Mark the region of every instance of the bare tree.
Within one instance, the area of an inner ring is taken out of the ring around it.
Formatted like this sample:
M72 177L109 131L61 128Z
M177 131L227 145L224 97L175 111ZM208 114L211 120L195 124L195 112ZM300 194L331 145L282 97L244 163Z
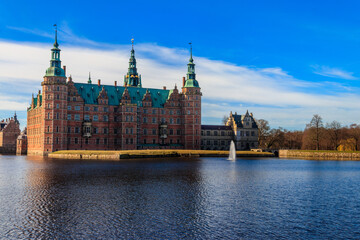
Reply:
M349 135L350 137L355 139L356 143L356 149L354 150L359 151L360 149L360 125L355 124L351 124L349 130Z
M227 122L229 117L226 115L224 115L222 119L222 122L225 126Z
M284 130L281 128L277 128L279 129L271 129L269 132L268 136L266 137L265 146L266 149L281 149L284 144Z
M310 131L312 140L315 142L316 146L316 150L319 150L320 148L320 142L323 128L323 124L321 116L317 114L315 114L310 122L307 126L307 127Z
M265 143L266 139L269 134L270 126L268 121L263 119L257 119L259 120L255 120L257 124L258 128L258 141L259 147L265 147Z
M334 150L337 150L341 137L341 133L342 131L340 122L334 121L329 124L328 122L326 125L327 130L329 138L329 139Z

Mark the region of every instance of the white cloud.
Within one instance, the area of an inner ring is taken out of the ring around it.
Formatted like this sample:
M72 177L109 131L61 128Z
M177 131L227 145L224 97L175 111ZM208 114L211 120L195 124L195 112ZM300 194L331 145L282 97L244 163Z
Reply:
M314 69L314 73L320 75L329 77L333 78L337 78L349 80L357 80L358 78L352 75L355 73L345 71L338 68L333 68L326 66L313 65L312 68Z
M309 81L299 80L290 75L279 67L271 68L253 68L220 61L211 60L207 58L195 56L197 78L202 89L203 95L203 122L217 120L219 124L223 115L231 111L240 113L245 112L247 107L256 117L268 119L273 127L281 126L288 128L303 128L313 114L318 113L325 119L343 121L344 125L350 121L359 123L360 95L352 93L343 88L336 94L328 94L324 84L314 84ZM0 44L0 83L7 91L1 92L0 105L0 110L24 110L23 115L31 99L31 93L41 89L41 81L46 69L49 65L51 44L12 42L2 40ZM103 84L113 85L115 80L122 85L124 75L127 71L131 45L113 45L107 44L105 49L99 49L100 44L89 40L87 47L65 44L60 45L62 63L67 66L67 75L71 74L75 82L86 82L90 71L94 82L101 78ZM188 52L182 49L168 48L149 43L151 44L137 44L135 47L138 66L138 71L142 76L143 87L158 88L165 86L172 89L176 83L180 87L182 82L181 78L186 75L188 58ZM17 81L26 83L27 90L19 98L19 89L11 86L18 86Z

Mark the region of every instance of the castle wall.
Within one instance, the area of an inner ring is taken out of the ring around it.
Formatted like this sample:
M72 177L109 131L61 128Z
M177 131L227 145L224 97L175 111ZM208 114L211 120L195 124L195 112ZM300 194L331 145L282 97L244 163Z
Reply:
M9 120L8 119L6 126L2 129L0 131L0 152L5 153L15 153L16 151L16 140L18 136L20 133L19 123L13 119Z

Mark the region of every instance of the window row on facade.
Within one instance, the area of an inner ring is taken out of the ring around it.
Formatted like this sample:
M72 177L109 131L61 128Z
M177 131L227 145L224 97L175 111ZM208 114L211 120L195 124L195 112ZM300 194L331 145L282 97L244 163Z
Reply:
M213 131L201 131L201 135L204 136L233 136L233 131L217 131L211 130Z

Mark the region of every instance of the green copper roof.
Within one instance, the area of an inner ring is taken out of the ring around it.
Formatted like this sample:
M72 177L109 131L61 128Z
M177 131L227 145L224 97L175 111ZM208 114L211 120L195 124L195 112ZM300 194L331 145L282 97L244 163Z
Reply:
M36 97L34 97L34 108L36 108L40 106L42 102L42 94L41 94ZM29 111L31 109L31 105L28 109Z
M198 81L194 79L195 80L186 80L184 88L185 87L199 87Z
M50 66L46 71L45 75L46 77L53 76L66 77L65 75L65 71L61 68L60 51L61 51L58 47L59 45L57 41L57 28L55 32L55 37L54 48L51 49L51 55Z
M57 67L49 67L46 71L45 76L55 76L66 77L65 75L65 71L61 68Z
M103 87L107 93L109 101L109 105L119 106L120 102L123 94L126 88L122 86L116 86L102 85L81 83L74 83L74 85L85 102L85 104L98 104L97 99L99 94ZM131 103L136 104L139 106L142 106L142 100L147 90L150 92L152 100L153 107L158 108L163 108L165 103L169 96L170 90L157 89L153 89L128 87L127 89L130 95Z
M187 79L184 87L199 87L199 84L197 80L196 81L195 66L194 61L192 55L192 46L190 42L191 49L190 47L190 57L188 65Z

